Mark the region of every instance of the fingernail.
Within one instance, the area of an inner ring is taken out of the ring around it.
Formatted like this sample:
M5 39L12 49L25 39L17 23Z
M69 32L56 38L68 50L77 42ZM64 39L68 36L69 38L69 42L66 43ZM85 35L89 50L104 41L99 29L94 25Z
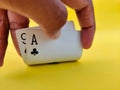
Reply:
M52 33L48 33L48 35L51 39L55 39L59 38L60 34L61 36L61 31L57 31L59 32Z
M0 66L2 66L4 61L5 52L6 50L7 44L5 45L6 44L1 41L0 44Z
M0 65L1 67L3 64L4 54L3 52L2 54L0 50Z

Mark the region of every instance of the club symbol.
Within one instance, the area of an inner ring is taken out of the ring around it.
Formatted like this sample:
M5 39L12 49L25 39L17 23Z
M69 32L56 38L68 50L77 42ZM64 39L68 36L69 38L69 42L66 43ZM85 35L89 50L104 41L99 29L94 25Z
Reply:
M35 56L36 55L39 53L36 48L32 48L34 49L31 51L31 54Z

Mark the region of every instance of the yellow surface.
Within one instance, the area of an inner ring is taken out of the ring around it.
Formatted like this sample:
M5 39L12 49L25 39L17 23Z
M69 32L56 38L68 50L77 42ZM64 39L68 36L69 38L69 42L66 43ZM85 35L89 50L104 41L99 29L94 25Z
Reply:
M88 50L84 50L83 56L79 62L64 63L56 64L45 65L35 66L30 67L24 64L22 60L17 54L14 48L10 37L9 42L9 44L7 52L5 59L5 63L3 67L1 68L0 69L0 90L120 90L120 1L118 0L94 0L95 10L96 20L97 26L97 30L93 44L92 48ZM73 11L69 9L69 20L74 19L76 26L77 30L79 28L78 23ZM31 26L35 26L35 23L31 22Z

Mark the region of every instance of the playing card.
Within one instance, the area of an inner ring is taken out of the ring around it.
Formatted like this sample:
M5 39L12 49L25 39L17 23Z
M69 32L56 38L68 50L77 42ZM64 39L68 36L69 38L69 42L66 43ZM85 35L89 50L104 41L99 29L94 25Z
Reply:
M61 36L57 39L54 40L49 38L40 28L41 27L34 27L29 29L29 32L27 32L27 37L26 35L27 41L26 39L27 46L26 44L27 50L27 64L29 65L36 64L49 63L54 62L69 61L78 60L82 54L82 48L80 40L80 32L76 31L75 30L73 23L73 22L70 21L66 23L61 29Z
M16 30L16 35L19 47L20 52L22 57L23 57L24 60L26 60L27 49L26 46L27 42L26 44L26 37L28 30L29 29L20 29Z
M42 57L40 58L38 57L41 56L40 50L41 52L41 50L46 48L40 46L43 46L48 42L51 40L40 28L41 27L33 27L29 29L31 30L26 34L28 35L27 38L27 52L28 50L27 55L28 62L26 63L31 64L35 63L38 58L40 59L42 59ZM44 57L43 54L42 56ZM44 51L43 52L44 54Z

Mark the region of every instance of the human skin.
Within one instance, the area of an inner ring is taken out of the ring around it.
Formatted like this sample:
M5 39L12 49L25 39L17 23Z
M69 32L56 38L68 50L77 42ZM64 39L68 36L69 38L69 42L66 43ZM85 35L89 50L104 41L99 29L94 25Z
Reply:
M29 18L33 19L35 22L39 24L43 31L44 32L52 39L58 38L58 37L60 34L60 28L66 23L67 17L67 12L66 8L64 4L74 9L78 18L81 28L81 40L83 48L87 49L91 47L95 31L95 25L94 12L92 2L92 0L51 0L53 1L49 0L20 0L18 3L18 0L0 0L0 40L0 66L2 66L3 65L4 57L6 50L8 42L8 35L9 29L16 49L19 55L20 55L20 53L18 45L16 38L15 32L17 29L24 28L28 27L29 23Z

